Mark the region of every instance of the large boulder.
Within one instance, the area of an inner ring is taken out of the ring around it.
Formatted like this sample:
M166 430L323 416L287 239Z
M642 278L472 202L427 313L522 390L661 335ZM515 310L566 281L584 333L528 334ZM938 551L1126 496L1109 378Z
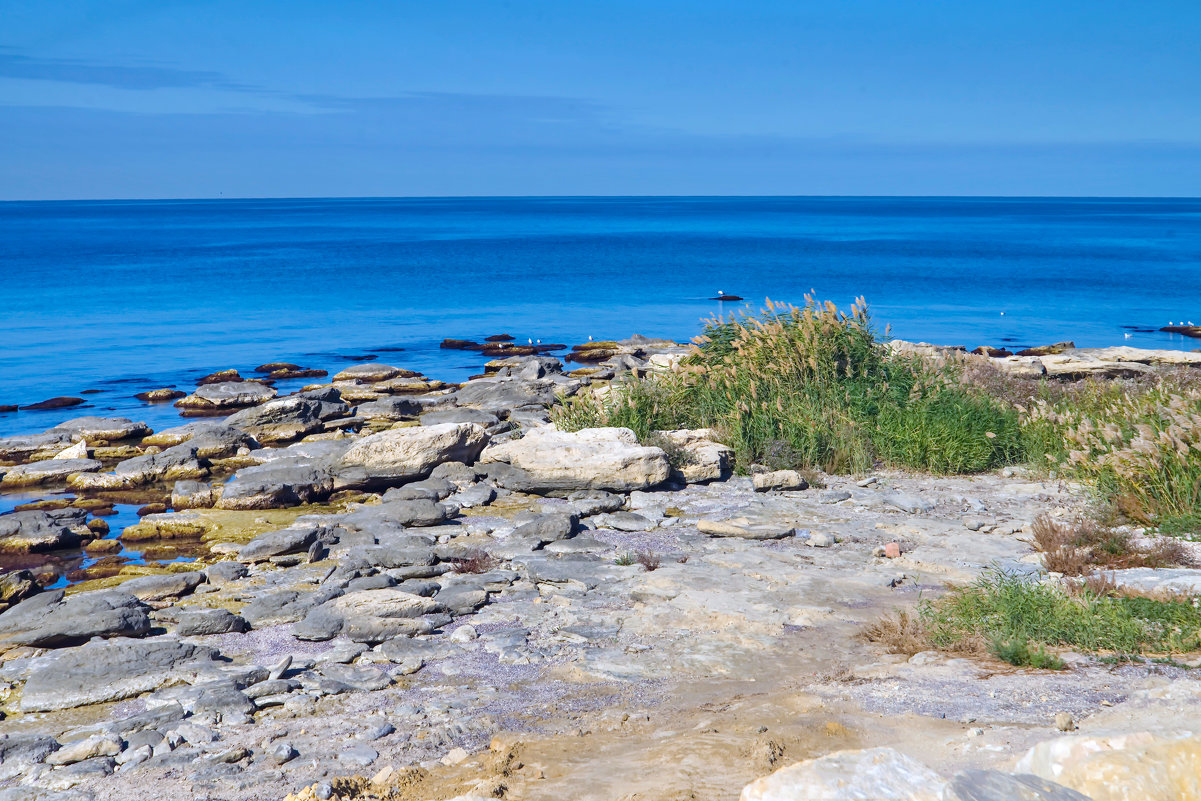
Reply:
M94 473L102 468L102 463L94 459L82 458L58 458L38 461L6 469L0 475L0 486L11 487L21 487L66 482L71 476L81 473Z
M680 430L656 432L668 454L677 478L687 483L703 483L727 479L732 472L735 454L733 449L716 441L717 433L710 429L680 429Z
M45 712L125 699L167 685L195 679L199 673L212 668L212 661L218 654L215 650L164 638L146 640L109 640L60 651L39 660L36 668L32 671L21 696L20 709L25 712Z
M252 381L235 382L227 381L200 386L190 395L175 402L176 407L187 410L206 411L241 408L256 405L270 400L276 396L276 390L270 386Z
M493 446L483 451L480 457L481 463L504 463L528 475L532 480L525 490L546 494L590 490L625 492L650 488L667 481L671 469L664 451L660 448L640 446L632 430L621 428L593 428L571 433L558 431L553 425L530 430L520 439ZM495 477L504 482L503 470ZM514 480L520 476L509 472L509 477Z
M152 431L146 423L133 421L127 418L114 418L94 416L85 416L63 422L49 430L65 432L74 439L81 439L91 443L99 441L116 441L149 435Z
M379 363L360 363L346 368L334 375L332 380L336 382L349 381L357 381L371 383L383 381L400 376L415 376L415 373L392 366Z
M158 482L201 479L208 476L207 461L200 458L196 446L189 441L160 452L131 458L118 463L112 474L82 473L73 475L68 483L71 487L82 490L120 489L142 486Z
M84 510L68 508L60 510L33 510L0 515L0 553L29 553L44 552L77 547L83 538L92 536L85 524L87 515Z
M809 799L828 801L853 801L857 799L871 799L875 801L942 801L946 781L923 764L890 748L874 748L865 750L841 751L785 767L746 786L741 793L740 801L802 801Z
M323 429L325 420L346 415L350 409L349 405L341 401L340 393L335 389L331 388L325 391L309 392L278 399L237 412L226 419L225 423L250 434L261 443L272 443L290 441Z
M433 625L421 617L441 610L441 605L433 599L409 593L393 588L383 588L350 592L312 610L296 631L297 636L306 639L328 639L341 633L356 642L377 643L396 637L428 633Z
M1201 735L1186 733L1157 733L1136 731L1106 736L1066 736L1039 743L1018 761L1016 768L1059 783L1100 801L1175 801L1201 798Z
M147 606L131 594L119 591L103 591L83 592L66 598L61 590L37 594L0 614L0 650L18 646L57 648L80 644L94 637L142 637L152 628Z
M458 423L393 429L366 436L355 442L342 457L336 471L338 486L384 486L424 478L436 465L452 461L471 463L476 461L490 438L481 426L470 423Z

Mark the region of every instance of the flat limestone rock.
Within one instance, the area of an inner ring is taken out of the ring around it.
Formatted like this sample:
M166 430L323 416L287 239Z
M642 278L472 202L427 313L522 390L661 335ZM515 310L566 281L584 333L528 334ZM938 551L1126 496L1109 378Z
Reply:
M152 433L150 427L145 423L124 418L91 416L85 416L63 422L53 427L50 431L63 431L78 439L82 439L91 442L98 441L115 441L145 436Z
M489 436L482 426L472 423L449 423L437 425L394 429L369 435L354 442L342 457L336 471L339 486L395 484L426 477L437 465L447 462L474 463L487 443Z
M787 524L759 522L753 522L744 518L736 518L726 521L701 520L697 522L697 528L701 533L716 537L731 537L754 540L780 539L795 534L795 529Z
M0 478L0 486L18 487L65 482L74 474L98 472L102 467L102 463L94 459L82 458L56 458L48 460L43 460L5 469Z
M544 489L561 491L598 490L625 492L650 488L666 481L670 474L670 467L665 453L661 448L640 446L633 432L623 428L593 428L570 433L558 431L553 425L529 430L522 438L490 447L481 454L480 461L484 463L505 463L527 474Z
M61 590L41 593L19 603L0 615L0 650L18 646L57 648L83 643L94 637L141 637L148 633L151 626L147 607L133 595L118 591L99 591L79 593L65 598Z
M182 409L205 411L221 409L232 409L251 406L273 399L277 394L275 388L252 381L235 382L225 381L200 386L190 395L175 402L175 406Z
M129 698L194 675L217 656L216 650L164 638L146 640L109 640L60 651L44 658L30 676L21 695L20 708L23 712L52 711Z

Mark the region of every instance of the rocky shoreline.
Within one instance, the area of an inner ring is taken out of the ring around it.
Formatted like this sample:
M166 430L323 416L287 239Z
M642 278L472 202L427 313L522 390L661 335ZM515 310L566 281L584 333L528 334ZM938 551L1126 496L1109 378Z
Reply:
M763 471L736 477L730 450L706 430L663 432L663 448L642 445L624 428L558 432L547 411L560 398L599 389L619 375L668 369L688 351L677 343L636 338L576 346L565 363L530 344L477 343L489 360L484 375L454 386L386 364L362 362L288 396L232 371L214 374L174 404L199 418L157 433L133 419L82 417L33 435L0 438L0 491L25 493L28 501L0 519L0 553L11 568L0 577L0 678L5 688L0 735L0 799L387 798L720 798L771 799L842 775L916 799L1134 799L1182 778L1136 771L1148 753L1172 753L1176 762L1201 759L1201 687L1186 665L1110 665L1093 657L1066 654L1072 670L1056 675L923 651L911 659L885 653L855 636L874 617L994 567L1037 572L1040 563L1024 536L1039 515L1070 520L1089 506L1083 488L1012 469L971 477L935 477L882 471L853 477ZM1129 377L1168 367L1201 367L1201 353L1072 348L1065 342L1028 355L978 356L1021 378ZM1201 570L1117 571L1116 579L1201 591ZM894 350L947 359L956 350L894 341ZM276 363L262 376L322 378L300 366ZM112 532L112 512L137 507L137 522Z

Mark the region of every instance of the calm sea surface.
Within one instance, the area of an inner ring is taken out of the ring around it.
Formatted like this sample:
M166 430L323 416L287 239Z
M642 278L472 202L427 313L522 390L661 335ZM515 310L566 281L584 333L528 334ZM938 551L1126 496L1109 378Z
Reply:
M496 332L566 343L643 334L686 340L700 331L701 319L720 310L709 298L721 290L761 304L764 298L799 303L810 289L842 306L865 294L879 326L902 338L949 344L1023 346L1072 338L1080 346L1201 347L1200 342L1153 331L1171 321L1201 321L1201 200L766 198L550 198L530 199L278 200L0 203L0 403L24 404L92 389L88 409L0 414L0 434L37 431L80 414L117 414L146 420L157 429L179 421L170 405L148 407L131 398L136 391L173 384L189 390L198 376L230 366L246 371L263 362L283 360L336 371L365 355L451 381L479 371L482 357L436 347L444 337L479 338Z

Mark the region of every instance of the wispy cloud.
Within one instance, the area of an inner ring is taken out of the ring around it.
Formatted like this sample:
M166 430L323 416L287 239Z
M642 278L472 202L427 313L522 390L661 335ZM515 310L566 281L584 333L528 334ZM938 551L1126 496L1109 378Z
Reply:
M216 71L189 70L163 65L124 65L77 59L38 58L25 55L10 48L0 47L0 77L102 86L130 90L153 90L169 88L211 88L243 92L262 92L262 88L233 81Z

